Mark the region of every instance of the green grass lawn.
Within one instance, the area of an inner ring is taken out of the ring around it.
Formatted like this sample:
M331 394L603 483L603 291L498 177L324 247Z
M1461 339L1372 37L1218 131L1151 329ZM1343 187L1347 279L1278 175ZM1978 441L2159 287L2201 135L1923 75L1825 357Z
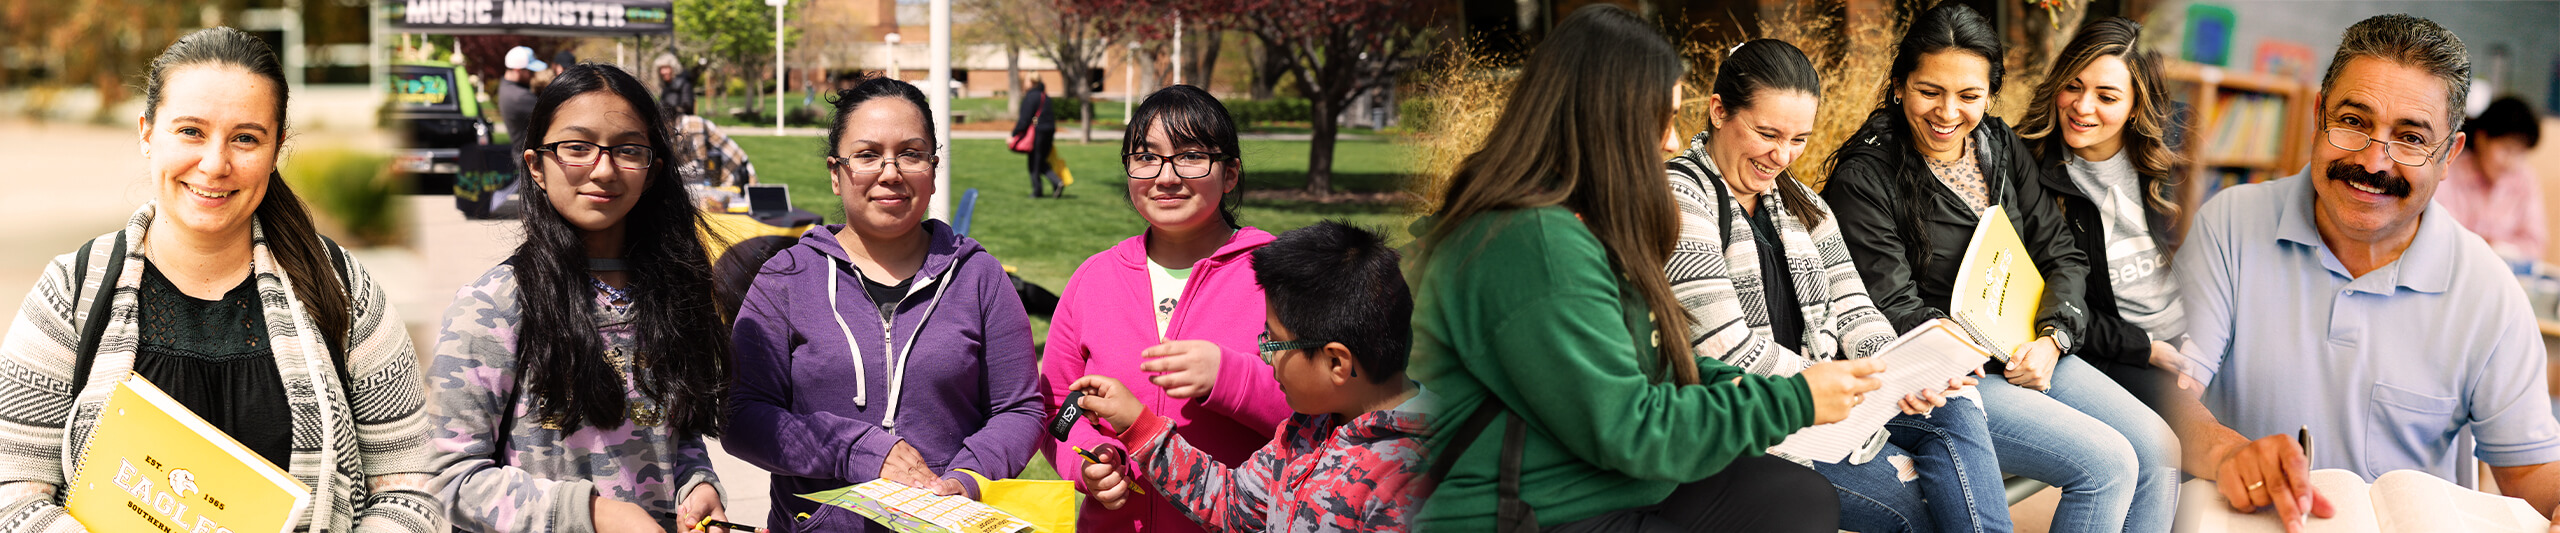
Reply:
M1081 144L1063 140L1056 146L1077 180L1064 199L1031 199L1023 155L1012 153L995 140L955 140L951 160L953 190L941 192L957 202L962 191L975 187L980 193L971 236L1025 279L1053 290L1061 290L1072 271L1088 257L1142 231L1145 226L1126 201L1126 178L1118 168L1118 143ZM795 206L826 216L831 224L843 221L841 201L829 192L822 156L823 138L738 136L734 137L755 164L761 182L789 186ZM1341 219L1387 232L1395 245L1409 240L1404 231L1408 219L1401 206L1379 204L1247 201L1238 214L1242 223L1276 233L1328 219ZM1383 141L1344 141L1337 147L1335 189L1363 192L1399 190L1412 161L1405 148ZM1308 143L1292 141L1244 141L1246 189L1294 189L1303 185Z
M941 191L957 204L962 190L979 189L971 236L1026 280L1054 291L1062 291L1074 269L1090 256L1144 230L1145 224L1126 201L1126 178L1118 167L1118 143L1079 144L1062 135L1057 148L1077 178L1064 199L1030 199L1024 155L1010 152L997 140L954 140L951 159L953 190ZM796 207L824 215L831 224L843 222L841 201L830 193L823 161L824 139L815 137L733 136L754 162L761 182L789 186ZM1400 205L1262 201L1246 201L1239 212L1241 223L1276 233L1330 219L1339 219L1387 233L1391 245L1401 246L1411 239L1404 229L1411 219ZM1336 148L1335 189L1365 192L1400 190L1413 162L1406 148L1383 141L1344 141ZM1247 141L1243 142L1247 190L1296 189L1303 185L1309 143L1297 141ZM1022 478L1055 479L1055 470L1036 455ZM1045 340L1047 321L1033 316L1034 333Z

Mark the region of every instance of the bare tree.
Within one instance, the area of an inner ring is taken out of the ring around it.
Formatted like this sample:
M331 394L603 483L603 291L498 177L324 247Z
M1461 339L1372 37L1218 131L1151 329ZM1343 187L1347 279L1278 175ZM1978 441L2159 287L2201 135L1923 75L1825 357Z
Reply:
M1318 194L1331 193L1332 164L1339 130L1339 117L1347 104L1368 91L1385 86L1425 48L1422 36L1435 3L1407 0L1240 0L1243 25L1268 47L1277 69L1286 72L1303 90L1311 108L1312 134L1306 190Z

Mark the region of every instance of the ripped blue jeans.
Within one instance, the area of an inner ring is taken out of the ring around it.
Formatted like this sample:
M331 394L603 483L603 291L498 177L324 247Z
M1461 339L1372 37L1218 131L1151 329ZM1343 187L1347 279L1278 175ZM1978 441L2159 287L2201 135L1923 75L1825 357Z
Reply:
M1815 464L1815 470L1825 476L1835 488L1841 504L1841 529L1869 533L1914 532L2008 532L2013 529L1987 418L1977 399L1960 397L1924 416L1898 415L1887 423L1888 445L1871 460L1862 464Z

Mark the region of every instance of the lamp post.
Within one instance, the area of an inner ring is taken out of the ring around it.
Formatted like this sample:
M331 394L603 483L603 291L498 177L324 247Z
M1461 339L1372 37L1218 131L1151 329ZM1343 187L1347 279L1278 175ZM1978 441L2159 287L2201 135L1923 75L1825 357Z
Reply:
M930 0L929 5L929 24L931 32L928 39L929 59L928 92L936 139L944 140L936 150L944 161L950 161L950 133L952 102L952 16L950 0ZM932 217L948 221L952 218L950 200L953 195L950 180L951 173L948 164L935 166L934 189L941 193L933 195L928 212Z
M1127 52L1124 57L1124 125L1134 114L1133 108L1138 89L1134 81L1134 74L1136 73L1137 55L1140 44L1133 39L1126 46Z
M764 0L767 5L774 7L775 11L774 43L775 57L773 68L775 85L774 96L776 104L774 108L775 127L774 134L779 136L784 134L785 107L784 64L784 8L789 0Z
M899 79L901 74L898 62L898 53L896 46L902 42L902 37L897 33L893 32L885 35L884 39L887 45L886 49L887 63L887 77L894 79Z

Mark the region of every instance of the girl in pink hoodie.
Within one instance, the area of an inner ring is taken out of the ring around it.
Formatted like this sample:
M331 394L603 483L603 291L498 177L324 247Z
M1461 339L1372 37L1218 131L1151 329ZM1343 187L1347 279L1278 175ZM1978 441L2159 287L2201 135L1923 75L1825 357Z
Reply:
M1264 328L1264 296L1255 281L1249 252L1273 240L1268 232L1236 224L1235 209L1240 199L1241 162L1235 126L1223 105L1196 86L1178 85L1153 92L1133 113L1123 148L1130 204L1148 223L1147 230L1087 259L1070 277L1052 321L1041 371L1048 410L1056 412L1074 380L1088 374L1107 375L1128 384L1149 410L1169 417L1183 438L1231 468L1268 442L1291 411L1258 353L1257 340ZM1089 501L1079 514L1079 532L1189 532L1202 530L1162 496L1142 492L1114 510ZM1078 423L1063 443L1048 437L1042 453L1082 490L1131 491L1120 465L1088 465L1075 449L1093 450L1116 440Z

